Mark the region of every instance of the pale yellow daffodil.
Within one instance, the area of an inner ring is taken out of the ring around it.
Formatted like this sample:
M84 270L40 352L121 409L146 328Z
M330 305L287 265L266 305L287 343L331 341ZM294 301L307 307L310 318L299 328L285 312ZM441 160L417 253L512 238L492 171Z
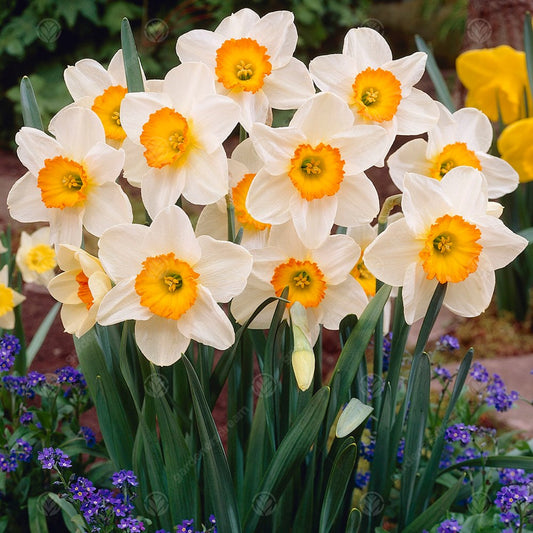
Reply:
M533 118L527 118L514 122L505 128L498 139L497 146L502 158L506 161L515 169L519 176L520 182L528 182L533 180L533 147L531 140L533 137Z
M54 248L50 244L50 231L49 227L42 227L30 235L24 231L21 234L20 245L16 254L16 263L22 275L23 279L26 283L37 283L46 286L50 280L54 277L54 270L57 264Z
M9 287L8 272L8 267L6 264L0 271L0 328L7 329L12 329L15 324L14 308L26 299L24 296Z

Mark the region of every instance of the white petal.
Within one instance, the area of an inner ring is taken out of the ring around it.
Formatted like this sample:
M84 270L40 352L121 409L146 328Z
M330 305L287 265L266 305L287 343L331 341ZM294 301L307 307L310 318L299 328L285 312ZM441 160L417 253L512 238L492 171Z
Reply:
M102 184L106 182L114 182L118 177L123 167L125 159L125 154L123 150L117 150L103 142L97 142L91 149L84 158L83 163L85 164L87 172L91 179L98 184Z
M261 89L254 94L247 91L236 92L232 92L228 95L237 103L240 109L240 121L244 129L248 132L252 131L253 124L257 122L265 124L267 121L271 106L269 103L268 98L262 89Z
M200 149L191 150L187 155L186 161L182 167L186 177L183 188L183 195L189 201L196 204L204 205L212 203L217 201L228 193L228 177L227 160L225 152L222 146L221 146L210 154Z
M402 99L395 115L398 123L398 135L416 135L427 132L437 123L439 115L439 110L434 101L425 93L415 88L413 88L408 96Z
M48 290L54 299L64 304L69 304L73 305L82 303L77 293L79 286L75 279L73 272L62 272L51 280L48 286Z
M110 75L102 65L95 60L86 58L76 62L74 66L67 67L64 72L64 79L68 90L75 101L87 96L94 98L102 93L110 86L115 84Z
M464 108L453 113L453 118L456 123L456 142L462 142L466 143L469 149L475 151L488 152L492 144L493 132L492 125L486 115L477 109L471 108Z
M18 146L17 151L17 155L23 165L33 174L37 176L44 165L45 159L53 158L62 154L62 147L56 140L36 128L24 127L15 135L15 140Z
M291 197L295 194L294 188L287 175L279 175L275 176L271 175L262 169L256 175L251 184L246 200L246 207L253 218L262 222L274 224L281 224L290 219L289 206Z
M231 154L231 160L239 162L247 168L246 172L257 173L262 168L263 164L253 145L252 139L249 137L238 144Z
M88 196L83 217L83 223L86 229L95 236L100 237L106 230L115 225L131 223L133 219L132 208L128 197L122 190L118 184L109 182L103 184L95 190Z
M182 63L194 61L201 61L213 69L216 67L216 50L221 46L225 39L224 37L216 33L207 30L199 29L188 31L179 37L176 44L176 51L179 58Z
M446 145L455 143L457 139L457 123L452 114L444 105L439 102L435 102L439 112L439 118L437 124L428 131L428 146L427 155L428 159L432 159L441 153Z
M185 171L181 168L177 168L173 166L168 166L161 169L152 168L143 176L141 186L141 193L142 201L149 215L152 219L156 217L158 213L167 207L175 204L182 192L185 182Z
M273 69L277 69L286 65L291 58L295 50L298 36L296 28L294 24L294 15L289 11L276 11L268 13L255 23L250 32L250 36L256 39L259 44L266 47Z
M314 259L326 277L328 286L339 284L349 276L351 270L358 260L361 253L360 247L350 236L338 234L329 236L319 248L313 250L312 254Z
M95 272L89 277L88 282L89 288L94 299L94 302L100 302L104 296L111 288L111 282L107 275L101 271L99 272Z
M431 164L426 158L427 142L423 139L414 139L404 144L389 157L387 162L392 180L399 190L403 190L403 180L406 172L411 172L423 175L429 176Z
M343 53L356 59L358 72L368 67L376 68L387 62L392 60L392 54L389 46L383 37L376 31L369 28L363 27L349 30L345 37L343 48Z
M468 219L473 216L484 215L487 210L487 183L481 172L471 167L456 167L448 172L443 178L440 183L442 190L446 195L448 200L453 207L453 213L460 215Z
M280 250L284 256L288 258L292 257L304 259L307 255L308 251L308 247L303 244L297 233L294 225L292 221L283 224L272 227L270 235L268 252L273 260L279 257L273 249ZM259 250L253 254L255 258L257 253L265 253L260 257L267 258L266 251ZM270 278L266 281L270 282Z
M146 320L153 316L151 312L148 308L141 305L140 301L140 297L135 290L135 279L128 279L121 281L108 292L101 301L97 316L97 322L102 325L110 325L132 319L135 320Z
M295 113L290 123L290 127L300 129L311 144L315 146L321 142L328 142L330 138L339 133L346 131L353 126L353 115L347 104L337 96L332 93L326 92L322 92L307 100Z
M244 8L227 17L222 20L215 30L216 33L223 35L226 39L233 38L238 38L248 34L247 33L260 19L259 15L249 8Z
M407 324L411 324L420 319L427 313L428 307L432 297L438 284L437 279L428 280L426 274L421 265L414 263L409 266L406 273L402 293L404 308L404 313Z
M49 131L55 136L57 141L64 147L64 154L76 161L82 161L94 145L99 142L105 142L105 133L103 125L97 115L91 110L79 107L70 107L60 111L50 120Z
M226 206L226 201L223 199L213 204L206 205L202 210L198 218L195 229L195 233L197 236L204 235L208 235L218 240L228 240L228 222Z
M162 366L169 366L176 362L186 350L190 342L190 338L186 337L179 331L175 320L163 318L158 316L154 316L144 321L137 321L135 325L135 336L137 344L144 356L155 365Z
M82 221L83 211L78 208L70 208L68 207L63 209L49 208L50 238L51 244L70 244L74 246L81 246L82 240Z
M488 197L492 199L500 197L513 191L517 188L519 182L519 178L517 173L511 165L506 161L498 157L492 156L488 154L476 152L477 157L481 163L482 171L487 180L488 190Z
M120 48L113 56L108 65L107 71L112 79L112 85L120 85L123 87L127 87L127 81L126 79L124 63L122 51ZM142 74L143 80L145 80L144 72Z
M228 242L218 241L206 235L198 237L198 243L202 251L202 255L199 261L195 264L194 269L200 276L200 283L208 289L213 297L218 302L227 302L243 290L252 267L252 255L241 246Z
M406 272L411 264L417 262L419 253L421 249L421 244L413 236L405 220L401 219L387 226L384 232L377 236L375 240L369 244L364 253L363 259L366 266L375 277L387 284L398 287L403 284Z
M408 56L392 61L383 67L384 70L388 70L400 81L401 85L402 96L404 96L410 92L412 86L418 82L422 76L425 70L427 55L422 52L416 52Z
M28 172L18 180L14 184L8 194L7 199L7 203L10 215L14 219L20 222L25 222L48 221L50 216L50 211L41 200L41 192L37 185L37 178L32 174Z
M328 329L337 330L342 319L349 314L354 314L359 317L368 303L368 299L362 287L353 277L350 276L338 285L327 287L325 296L320 305L323 311L322 324Z
M128 182L135 187L141 187L143 178L147 173L155 170L146 163L146 160L143 154L145 150L145 147L134 143L127 137L122 144L122 148L125 154L124 171L124 176Z
M134 277L140 272L142 263L146 258L146 253L141 244L149 239L149 227L138 224L124 224L119 226L113 227L106 231L99 240L99 257L106 272L116 282Z
M329 54L331 55L318 56L310 61L309 68L312 78L319 89L323 91L330 91L339 96L345 101L348 102L353 92L352 85L358 72L353 60L351 57L341 54Z
M338 202L336 196L326 196L320 199L308 201L296 195L292 196L289 207L296 230L303 243L310 248L315 248L319 247L330 233L336 215Z
M379 198L375 187L369 178L363 173L352 176L345 176L337 195L338 203L337 213L335 218L335 222L340 225L348 227L371 222L377 214L379 209Z
M219 349L224 350L230 347L235 340L234 331L230 321L222 310L215 301L209 291L204 287L200 285L198 289L197 297L193 305L185 314L181 316L177 323L179 329L184 336L189 337L203 344Z
M281 68L272 71L270 75L265 78L263 89L268 98L271 107L278 109L295 109L302 105L304 101L314 95L315 91L312 79L307 69L303 63L295 58L291 58L288 64Z
M230 308L232 314L240 325L245 323L251 316L260 304L268 298L275 296L274 291L272 286L256 279L252 274L247 285L243 292L232 300ZM273 302L260 312L250 325L251 329L264 329L269 327L277 302Z

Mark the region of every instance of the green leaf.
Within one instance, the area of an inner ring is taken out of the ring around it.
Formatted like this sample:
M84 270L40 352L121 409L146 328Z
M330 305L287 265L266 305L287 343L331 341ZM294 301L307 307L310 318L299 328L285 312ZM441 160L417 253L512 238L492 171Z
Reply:
M346 529L346 533L358 533L361 522L362 515L360 509L353 508L350 513L348 519Z
M26 351L26 365L29 367L45 339L61 306L60 302L56 302L47 314L39 326L30 343Z
M9 524L9 518L6 516L4 516L0 518L0 533L5 533L6 530Z
M287 483L297 470L307 454L316 438L326 412L329 398L329 387L323 387L313 397L303 410L300 417L290 428L285 437L281 442L268 467L257 493L255 494L253 503L246 516L243 529L248 533L254 532L260 519L264 515L263 508L265 503L271 504L279 499Z
M453 465L441 471L440 474L454 470L463 467L477 467L484 466L482 467L505 468L522 469L528 472L533 472L533 457L502 455L500 456L492 456L481 458L467 460Z
M186 369L192 396L193 404L205 465L206 484L213 504L213 508L217 521L217 527L222 531L237 533L241 531L237 504L231 476L224 450L206 399L200 383L192 365L186 357L180 358Z
M533 241L533 227L528 227L518 232L518 234L528 240L528 241L530 245Z
M335 459L331 473L329 477L322 505L319 526L320 533L328 533L333 525L343 504L347 487L352 475L355 464L357 453L357 446L352 444L343 449Z
M464 474L457 482L455 485L450 488L440 497L426 510L402 530L403 533L420 533L424 528L429 530L433 525L442 519L455 500L463 485Z
M82 517L78 513L73 504L60 497L55 493L49 492L48 494L48 498L61 509L64 521L66 526L71 533L78 533L81 531L86 531L85 524ZM41 500L45 496L40 496Z
M414 352L414 355L421 354L424 350L441 308L446 293L447 283L438 283L434 293L429 304L428 309L424 317L417 341Z
M448 110L452 113L456 110L454 103L449 90L435 59L432 51L420 35L415 35L415 42L418 50L427 54L426 69L435 87L437 95L439 101L446 106Z
M48 533L48 529L46 519L46 514L41 504L41 499L38 497L32 497L27 500L29 525L30 533Z
M531 15L528 11L525 16L524 23L524 47L526 58L526 62L528 77L530 92L530 96L533 96L530 91L533 91L533 31L532 24Z
M130 24L127 18L123 18L121 28L121 42L128 92L144 92L144 84L140 64L134 39Z
M420 461L424 435L426 426L430 395L430 382L431 378L429 357L425 354L415 355L408 383L413 384L411 389L412 394L407 396L410 400L409 413L407 421L404 457L402 468L400 499L401 514L400 519L400 527L411 522L414 508L414 489Z
M27 76L23 76L20 87L22 111L24 126L36 128L43 131L43 126L39 109L31 82Z

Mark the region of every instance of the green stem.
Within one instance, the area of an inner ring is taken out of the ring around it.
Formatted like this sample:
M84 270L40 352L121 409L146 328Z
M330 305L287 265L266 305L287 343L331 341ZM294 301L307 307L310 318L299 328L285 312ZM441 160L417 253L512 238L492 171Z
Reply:
M447 287L447 283L438 283L429 305L421 327L418 339L415 348L414 355L422 353L428 341L429 337L441 308L445 295Z

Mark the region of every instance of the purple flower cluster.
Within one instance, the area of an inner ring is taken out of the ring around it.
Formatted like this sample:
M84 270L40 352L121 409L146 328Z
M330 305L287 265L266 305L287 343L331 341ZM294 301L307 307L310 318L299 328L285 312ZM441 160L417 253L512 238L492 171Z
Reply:
M374 459L375 445L375 440L372 436L367 444L366 442L360 441L359 446L360 456L370 462Z
M471 442L472 433L476 432L478 428L472 425L466 425L462 423L458 423L448 427L445 432L445 440L450 443L455 442L460 442L462 446L465 446Z
M5 389L10 392L22 397L33 398L35 395L35 388L40 386L46 383L46 377L42 374L35 371L31 371L25 376L19 376L7 375L2 377L2 382Z
M460 345L458 339L451 335L444 335L439 338L436 344L436 349L439 351L447 351L452 352L459 349Z
M489 374L486 368L479 362L475 362L472 366L470 373L470 376L476 381L483 383L487 383L489 380Z
M516 401L518 400L519 396L517 391L510 391L508 394L504 382L498 374L493 374L492 380L487 387L487 392L486 403L495 407L497 411L504 412L511 408Z
M144 524L139 520L131 517L127 517L122 519L117 526L119 530L127 530L128 533L137 533L141 532L145 530Z
M120 489L129 488L133 487L138 486L138 482L136 477L133 471L129 470L121 470L113 474L112 479L112 485Z
M17 469L20 462L30 462L32 455L32 447L30 443L19 437L8 453L4 454L0 454L0 471L7 472L11 472Z
M57 383L61 384L64 383L72 385L77 385L81 388L85 388L87 385L86 381L83 375L80 371L76 369L71 366L66 366L56 370L55 373L57 376Z
M385 372L388 370L390 362L390 358L392 342L392 337L393 333L389 332L388 334L383 337L383 371Z
M20 351L20 343L17 337L13 335L8 334L4 334L0 341L0 372L8 372L12 367L14 365L15 357Z
M65 454L62 450L58 448L49 447L44 449L38 453L38 459L42 464L42 469L53 469L59 467L68 468L72 466L69 456Z
M209 527L206 529L197 530L193 527L194 521L191 519L182 520L184 521L176 526L176 533L217 533L216 520L214 515L210 515L209 520ZM170 533L165 530L161 529L156 531L155 533Z
M365 472L357 472L355 478L355 487L361 489L365 488L368 483L369 483L371 475L371 474L370 470Z
M507 525L511 525L520 526L520 519L521 511L530 505L533 501L533 496L529 484L525 483L518 483L504 486L498 491L494 502L499 509L501 509L500 520Z
M82 437L85 439L87 447L90 448L94 447L96 443L96 437L94 431L90 428L86 426L81 426L79 431Z
M437 529L437 533L451 533L460 532L462 528L462 526L458 523L456 519L451 518L444 521L440 524L439 525Z
M34 414L30 411L26 411L20 416L19 421L22 425L26 425L30 424L33 420Z
M449 381L453 378L450 372L445 368L438 366L432 371L434 371L435 377L440 378L443 382Z

